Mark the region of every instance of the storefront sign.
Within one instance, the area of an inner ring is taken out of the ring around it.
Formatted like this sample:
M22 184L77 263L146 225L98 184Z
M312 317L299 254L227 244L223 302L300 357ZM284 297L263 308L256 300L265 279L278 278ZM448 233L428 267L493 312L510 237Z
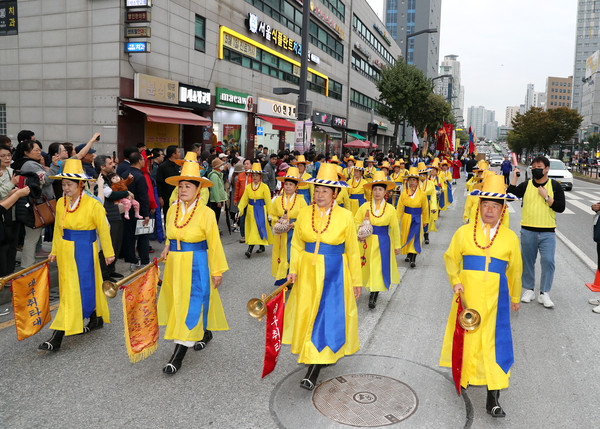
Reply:
M145 143L148 148L166 148L170 145L174 145L179 146L179 130L180 126L178 124L174 124L145 121Z
M152 1L150 0L126 0L125 8L126 7L151 7L152 5Z
M149 26L145 26L143 27L125 27L125 36L126 38L139 37L150 37L151 33L151 30Z
M256 133L257 136L261 136L264 135L264 128L262 127L257 127L256 130L257 130Z
M178 82L162 78L139 73L136 73L134 77L134 98L139 99L174 104L178 104Z
M128 42L125 46L125 52L128 53L147 53L151 52L150 43L151 42Z
M384 65L382 62L377 59L375 59L372 61L372 65L376 66L377 68L382 69Z
M0 36L17 35L18 33L18 18L17 1L0 1Z
M257 59L257 51L256 47L227 33L225 33L222 40L223 46L227 47L245 55Z
M253 111L253 98L248 94L243 93L234 91L228 89L216 87L216 106L226 107L239 110L248 111Z
M334 115L332 117L332 125L333 127L342 128L346 128L347 126L347 118L341 117Z
M313 111L313 122L317 125L331 125L332 121L332 115L328 113L317 111Z
M359 43L355 43L354 47L368 59L370 60L370 55L368 51Z
M281 117L288 119L290 118L295 119L296 117L296 106L288 104L262 98L258 98L257 114L261 114L270 116Z
M291 51L301 57L302 49L302 45L296 41L281 32L277 29L273 28L268 24L262 21L259 21L258 16L252 13L248 13L248 17L246 21L248 30L252 33L261 35L265 40L269 41L278 47L282 49ZM308 56L309 61L318 64L320 63L320 58L309 51Z
M151 20L151 15L150 11L126 11L125 17L125 21L126 23L135 22L150 22Z
M211 97L210 89L179 83L179 106L189 107L200 110L206 110L210 109Z
M386 32L380 28L377 24L373 24L373 26L375 29L389 46L391 46L391 43L387 36Z
M321 21L333 30L338 36L342 40L344 40L345 35L344 31L341 26L334 22L332 18L327 15L326 11L320 8L315 6L313 2L311 2L310 5L311 12Z

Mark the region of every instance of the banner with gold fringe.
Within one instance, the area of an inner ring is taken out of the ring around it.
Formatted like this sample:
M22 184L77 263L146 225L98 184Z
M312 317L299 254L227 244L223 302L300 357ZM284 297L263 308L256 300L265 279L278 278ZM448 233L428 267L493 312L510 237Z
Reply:
M156 259L153 266L135 280L122 288L122 293L125 335L127 350L131 363L137 363L152 355L156 351L158 344L159 331L156 301L157 286L160 273Z
M49 274L49 265L46 263L39 268L21 277L14 279L12 283L14 316L17 335L17 339L20 341L29 337L40 331L42 327L51 321L49 306L49 289L50 285Z
M267 310L265 352L262 377L263 378L274 370L277 362L281 346L283 327L285 300L285 292L286 288L266 304Z

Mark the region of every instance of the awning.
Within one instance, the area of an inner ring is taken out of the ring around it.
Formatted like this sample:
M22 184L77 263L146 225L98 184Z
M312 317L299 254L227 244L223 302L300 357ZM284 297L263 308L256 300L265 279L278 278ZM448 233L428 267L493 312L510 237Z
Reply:
M359 140L364 141L366 140L366 138L356 133L348 132L347 133L347 134Z
M340 137L341 139L341 133L340 131L328 126L322 125L318 124L320 125L316 125L316 126L327 134L328 134L332 136Z
M146 119L150 122L169 123L176 124L202 126L208 126L212 125L211 119L197 115L187 110L137 103L123 101L124 105L139 111L146 115Z
M293 132L295 131L295 127L293 123L285 119L273 117L265 116L258 115L259 118L272 124L272 129L280 131L286 131Z

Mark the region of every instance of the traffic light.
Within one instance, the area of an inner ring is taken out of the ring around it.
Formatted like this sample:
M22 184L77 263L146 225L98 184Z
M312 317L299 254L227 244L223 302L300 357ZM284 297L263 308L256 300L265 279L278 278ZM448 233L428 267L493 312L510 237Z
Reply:
M375 136L377 135L378 125L377 123L369 123L368 126L368 135L371 136Z

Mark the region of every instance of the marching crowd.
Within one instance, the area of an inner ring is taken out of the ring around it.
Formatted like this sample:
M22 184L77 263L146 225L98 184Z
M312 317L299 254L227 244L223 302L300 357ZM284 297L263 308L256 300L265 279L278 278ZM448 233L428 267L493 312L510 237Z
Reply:
M93 145L101 137L96 133L87 144L52 143L45 152L32 131L21 131L15 150L5 137L0 137L0 213L4 217L0 234L0 277L15 271L17 249L21 249L20 267L24 268L47 256L59 265L60 305L52 324L52 337L38 346L41 350L58 351L65 336L96 330L111 319L101 286L103 280L116 281L125 275L116 271L115 260L123 257L132 271L150 263L151 240L166 241L160 257L167 259L157 304L159 325L166 325L165 339L174 340L176 349L162 372L176 374L188 349L202 350L213 337L212 331L229 329L217 289L228 266L220 237L219 220L223 215L227 227L239 232L248 259L272 246L271 272L276 286L289 285L282 339L308 368L300 386L313 390L321 368L359 350L357 301L363 287L369 292L368 308L376 308L378 295L401 281L395 256L401 255L412 269L436 230L436 222L453 203L453 192L463 166L468 174L463 224L455 233L443 258L451 285L459 298L452 301L439 365L456 368L456 333L462 308L467 303L481 315L481 326L462 337L460 370L455 380L459 392L471 385L488 386L486 411L496 418L506 415L498 402L500 390L507 388L513 357L509 312L534 299L534 265L538 251L543 262L539 302L549 308L555 306L548 296L553 278L555 213L564 211L565 198L561 187L547 178L549 163L544 156L532 160L533 179L516 186L516 173L507 189L504 176L493 173L485 160L476 161L473 154L463 160L448 156L402 159L391 153L329 155L283 151L273 155L260 146L252 158L243 158L233 149L217 147L205 152L199 143L183 156L177 146L148 150L143 143L125 148L123 162L96 152ZM523 200L521 242L508 227L507 201ZM49 255L40 250L42 240L53 242Z

